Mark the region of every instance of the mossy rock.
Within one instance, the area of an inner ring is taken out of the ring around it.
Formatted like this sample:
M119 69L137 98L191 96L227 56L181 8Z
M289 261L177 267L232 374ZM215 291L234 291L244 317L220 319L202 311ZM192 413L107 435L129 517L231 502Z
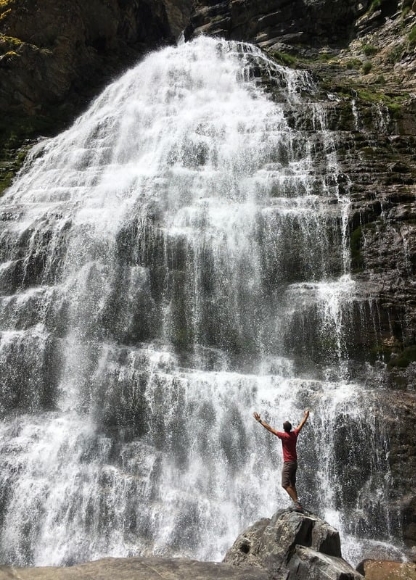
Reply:
M6 55L12 52L16 55L16 52L23 43L20 39L13 37L0 34L0 55Z

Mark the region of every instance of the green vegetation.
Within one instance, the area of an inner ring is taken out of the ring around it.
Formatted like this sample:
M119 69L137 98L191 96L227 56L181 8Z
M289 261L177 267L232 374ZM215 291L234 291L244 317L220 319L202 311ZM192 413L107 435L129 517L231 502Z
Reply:
M15 3L15 0L0 0L0 11L2 11L11 6Z
M377 10L381 7L381 0L373 0L370 6L369 11L371 13L376 11Z
M285 66L293 68L305 66L312 63L321 62L326 62L330 61L333 57L333 55L327 52L320 53L315 56L311 56L307 57L303 56L302 57L288 53L279 51L275 51L269 55L279 63ZM361 61L358 60L358 65L357 69L361 64Z
M380 75L376 78L375 83L378 84L383 85L383 87L386 83L386 80L384 76L385 75Z
M414 24L412 28L407 37L408 41L410 47L414 47L416 44L416 24Z
M18 49L22 44L22 42L20 39L13 37L0 34L0 54L4 54L10 51L14 51Z
M354 89L357 97L361 100L370 104L379 104L387 108L390 114L395 118L399 118L402 114L404 104L409 97L408 93L398 94L393 94L385 92L381 87L374 86L373 90L370 86L364 87L349 87ZM384 77L378 79L381 85L385 81Z
M388 63L393 64L397 63L402 58L405 47L401 42L391 49L391 50L388 55L387 59Z
M398 118L402 117L403 111L403 107L402 103L396 102L391 102L386 105L392 117L397 119Z
M373 45L369 44L365 44L362 49L365 56L369 57L377 53L378 49Z
M14 51L7 51L4 56L8 58L14 57L18 57L18 54Z
M17 38L13 37L7 36L0 34L0 56L2 56L4 60L2 61L5 63L9 63L16 59L20 58L18 51L19 47L23 44L21 40Z
M277 51L273 52L271 56L279 63L289 67L294 67L298 64L299 60L294 56L288 53Z
M348 70L351 70L356 69L356 70L360 69L362 65L362 61L359 59L355 59L357 58L353 59L350 59L346 61L345 65Z
M325 62L328 62L332 57L332 55L326 52L322 52L324 53L320 53L318 57L318 60Z
M392 346L380 345L376 345L371 349L370 354L370 361L373 365L378 359L386 363L389 363L391 356L392 350Z
M372 63L368 61L367 61L363 63L362 69L364 74L368 74L371 71L372 67Z
M29 149L28 144L19 149L17 154L10 161L0 160L0 196L6 188L10 186L15 175L21 168L23 164Z

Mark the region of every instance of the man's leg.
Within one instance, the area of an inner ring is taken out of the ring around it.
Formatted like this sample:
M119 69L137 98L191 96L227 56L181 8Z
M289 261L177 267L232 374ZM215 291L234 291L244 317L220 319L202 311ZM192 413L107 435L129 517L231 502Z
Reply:
M284 488L287 493L288 493L292 500L296 503L298 503L298 497L296 488L290 485L285 487Z
M296 486L296 480L297 462L284 462L283 466L282 475L282 486L294 502L296 507L299 511L303 509L298 499L297 491Z

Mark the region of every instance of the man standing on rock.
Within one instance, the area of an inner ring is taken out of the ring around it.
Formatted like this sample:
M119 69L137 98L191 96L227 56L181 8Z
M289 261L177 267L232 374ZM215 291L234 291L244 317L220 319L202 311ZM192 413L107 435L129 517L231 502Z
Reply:
M282 442L283 459L282 480L282 486L294 502L296 511L303 511L302 505L299 501L296 488L297 454L296 449L297 439L299 434L309 417L309 410L305 410L303 418L298 427L292 430L292 425L288 420L283 423L284 432L277 431L261 419L260 415L255 411L253 415L256 420L267 430L278 437Z

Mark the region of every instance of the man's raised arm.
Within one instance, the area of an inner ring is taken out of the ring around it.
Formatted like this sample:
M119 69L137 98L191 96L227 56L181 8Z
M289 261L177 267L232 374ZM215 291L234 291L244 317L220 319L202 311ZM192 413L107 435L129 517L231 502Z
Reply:
M298 426L297 428L298 432L300 432L304 426L308 419L309 415L309 410L305 410L303 419L302 420Z
M253 415L256 420L257 421L267 430L272 433L272 434L277 435L277 432L269 425L264 421L261 419L260 415L256 412L254 412Z

